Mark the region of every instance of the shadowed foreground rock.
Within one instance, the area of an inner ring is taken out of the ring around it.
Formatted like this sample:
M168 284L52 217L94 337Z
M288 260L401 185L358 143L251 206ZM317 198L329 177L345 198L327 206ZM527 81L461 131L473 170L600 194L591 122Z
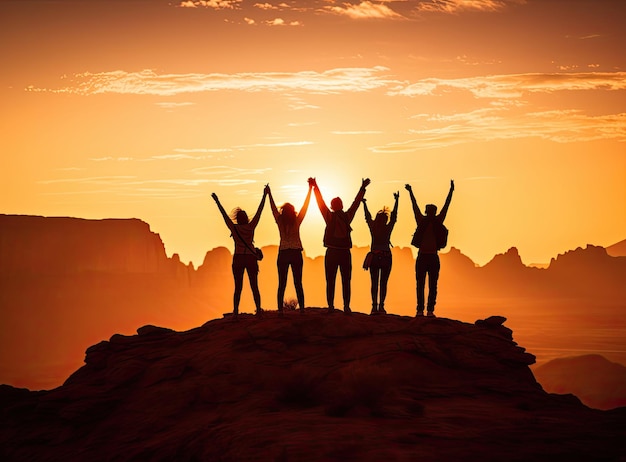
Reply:
M245 314L236 323L229 319L212 320L201 327L183 333L146 325L134 336L117 335L88 349L84 365L56 390L37 392L0 386L0 458L4 461L327 461L429 461L626 460L626 407L610 411L590 410L571 395L548 395L536 382L529 367L535 360L512 340L512 332L502 325L504 318L494 317L468 324L442 318L372 317L357 313L328 315L319 309L308 309L304 315L289 311L283 318L268 312L261 320Z

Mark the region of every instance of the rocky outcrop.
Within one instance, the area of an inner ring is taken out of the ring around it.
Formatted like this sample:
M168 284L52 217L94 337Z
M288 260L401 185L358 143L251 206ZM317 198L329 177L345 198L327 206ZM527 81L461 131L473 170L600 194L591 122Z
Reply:
M329 315L320 309L308 309L304 315L288 311L283 318L268 312L261 318L243 314L236 323L229 318L210 321L201 327L182 332L147 325L132 336L117 335L86 350L85 365L69 377L63 386L47 392L30 392L5 386L0 388L0 456L3 460L176 461L347 461L415 460L436 461L621 460L626 454L623 430L626 426L626 408L608 412L589 409L572 396L549 395L537 384L529 367L535 358L515 343L503 317L493 317L471 324L440 318L410 318L397 316Z

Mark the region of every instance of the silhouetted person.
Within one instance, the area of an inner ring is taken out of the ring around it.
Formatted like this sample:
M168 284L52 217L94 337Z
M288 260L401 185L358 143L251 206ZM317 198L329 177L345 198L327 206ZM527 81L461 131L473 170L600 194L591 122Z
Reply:
M428 275L429 285L427 308L427 316L434 316L437 293L437 285L440 268L440 262L438 254L439 249L446 246L440 237L442 228L451 200L454 189L454 181L451 179L449 192L441 212L437 214L437 206L429 203L425 207L425 216L421 211L417 203L410 185L406 183L405 187L409 192L417 226L417 230L412 243L419 248L415 269L416 273L417 307L417 316L424 315L425 293L425 285L426 275Z
M368 225L371 236L371 260L369 263L369 267L371 282L372 314L386 314L384 306L387 290L387 285L392 266L392 258L390 237L397 220L397 216L399 196L399 191L394 194L395 204L390 216L387 209L380 210L373 220L365 199L362 200L364 207L365 219ZM380 296L378 299L378 293L380 289Z
M279 313L283 314L284 296L288 275L288 270L291 265L294 284L301 313L304 313L305 303L302 281L303 258L302 255L303 248L300 236L300 226L306 214L310 201L312 186L312 181L310 180L307 194L305 200L299 213L296 213L294 206L289 203L282 204L280 210L276 207L269 185L267 188L272 211L279 230L280 240L277 262L279 281L277 295L277 304Z
M235 246L232 263L232 269L235 285L233 300L233 315L237 318L243 283L244 272L247 272L256 308L256 315L262 314L260 293L258 286L258 273L259 269L258 264L257 257L254 252L254 232L260 218L265 202L268 191L267 187L263 191L263 196L255 215L250 222L246 212L238 207L231 212L231 216L228 215L221 204L216 194L212 192L212 197L215 201L222 215L227 226L231 231L231 237L233 238Z
M350 302L351 294L350 282L352 266L350 250L352 246L351 233L352 229L350 225L365 193L366 187L370 184L370 179L364 179L360 189L349 209L344 212L342 200L338 197L331 200L331 210L326 206L315 179L311 179L314 188L314 192L318 205L326 224L323 242L326 248L325 261L326 291L329 313L334 312L334 299L337 268L341 273L344 314L351 314Z

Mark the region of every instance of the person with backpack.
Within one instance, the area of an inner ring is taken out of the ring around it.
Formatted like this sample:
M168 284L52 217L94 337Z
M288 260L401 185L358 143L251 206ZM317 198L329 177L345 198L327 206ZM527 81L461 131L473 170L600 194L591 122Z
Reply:
M247 213L243 210L237 207L228 215L215 193L211 195L219 209L234 241L235 248L232 263L232 270L235 284L233 300L233 318L237 319L239 306L243 284L244 272L247 272L258 317L262 314L260 293L258 286L258 260L262 258L262 253L253 246L254 232L264 207L269 188L266 186L259 206L253 218L249 220Z
M417 226L411 245L419 248L415 266L416 278L417 304L416 316L424 315L425 295L425 281L428 274L429 287L427 307L427 316L435 316L434 312L437 294L437 285L440 269L440 263L438 251L447 245L448 229L443 225L451 201L455 183L451 179L449 192L441 212L437 215L437 206L433 204L426 204L425 209L426 215L422 214L414 196L411 185L406 183L405 187L409 193Z
M351 234L352 229L350 225L365 194L366 188L370 183L370 179L363 179L361 187L348 211L343 211L343 201L338 197L331 199L331 209L328 208L323 199L315 178L311 178L311 181L318 206L326 224L323 241L326 251L324 260L326 281L326 291L329 313L334 312L334 306L335 286L337 270L339 269L341 275L344 310L344 314L351 314L350 302L351 296L351 273L352 269L351 254L352 241Z
M364 269L369 269L371 282L372 315L381 314L387 314L384 306L387 290L387 285L392 266L392 258L390 237L397 220L397 216L399 197L399 192L394 193L395 205L390 215L387 207L377 212L375 219L373 219L367 206L366 199L362 199L366 222L369 228L371 237L371 246L368 255L364 264ZM380 298L377 297L380 288Z
M300 226L307 212L310 200L312 188L312 180L309 179L308 193L300 210L297 214L295 208L291 203L283 204L280 209L276 207L269 185L268 191L271 209L279 230L280 240L277 262L279 281L277 295L277 303L279 314L283 315L284 295L287 282L289 266L291 266L294 284L296 292L300 313L304 312L305 304L302 280L303 258L302 254L303 248L300 236Z

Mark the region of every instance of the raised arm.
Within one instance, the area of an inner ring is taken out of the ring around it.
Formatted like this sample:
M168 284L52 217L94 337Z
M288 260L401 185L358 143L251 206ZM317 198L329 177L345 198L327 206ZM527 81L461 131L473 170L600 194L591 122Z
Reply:
M217 204L218 208L221 213L224 220L228 228L232 230L233 224L232 220L231 219L228 215L220 202L218 197L216 193L212 193L211 196Z
M312 188L312 184L313 183L309 182L307 195L298 215L298 220L301 222L304 218L307 212L309 205L311 196Z
M441 221L442 222L445 220L447 213L452 197L454 189L454 182L452 179L450 182L450 189L448 194L444 205L438 217Z
M390 216L390 220L389 224L393 226L396 223L397 219L398 208L399 200L399 191L394 193L394 197L395 201L393 209Z
M272 195L269 185L266 187L268 196L269 196L269 200L272 212L275 219L276 221L280 215L280 213L277 208Z
M416 222L420 221L423 217L423 215L417 203L410 184L406 184L405 189L409 192L413 210Z
M366 187L370 184L370 180L371 179L367 178L362 180L362 184L351 206L346 212L346 215L351 222L360 204L364 197L366 191Z
M372 217L370 212L367 206L366 199L364 198L363 197L362 201L364 209L364 213L366 222L369 226L372 222Z
M262 198L258 208L253 218L250 223L252 227L256 227L260 219L261 213L264 207L265 201L268 193L269 187L269 185L266 185L264 189Z
M327 220L330 214L330 211L324 201L318 186L315 178L311 178L311 183L313 187L313 191L315 195L316 201L324 219Z

